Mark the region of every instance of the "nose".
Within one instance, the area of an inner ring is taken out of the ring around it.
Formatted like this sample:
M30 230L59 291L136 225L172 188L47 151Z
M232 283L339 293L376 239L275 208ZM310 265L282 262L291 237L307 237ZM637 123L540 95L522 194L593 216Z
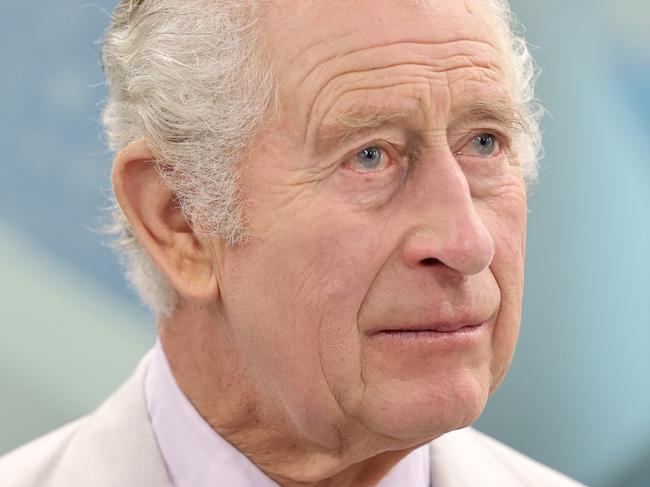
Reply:
M451 153L448 151L438 157L435 164L430 165L423 161L423 167L413 183L413 196L411 209L414 213L417 223L404 241L402 255L405 264L410 267L430 267L443 265L465 276L479 273L490 265L494 256L495 248L494 241L477 212L466 176Z

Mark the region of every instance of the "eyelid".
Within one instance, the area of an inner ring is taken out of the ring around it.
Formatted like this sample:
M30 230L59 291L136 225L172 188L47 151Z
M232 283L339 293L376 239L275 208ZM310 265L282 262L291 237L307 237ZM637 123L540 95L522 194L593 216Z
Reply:
M458 148L453 152L456 154L464 155L468 157L474 157L495 158L509 151L512 145L512 136L508 135L497 129L491 128L486 129L477 129L470 131L468 135L462 139L462 142L458 144ZM470 154L461 153L461 150L478 136L485 134L494 137L498 145L498 149L492 156L478 156Z
M484 125L464 128L458 128L448 131L448 136L450 139L454 138L464 140L463 145L476 136L485 133L495 136L502 144L510 146L514 139L514 135L511 130L509 130L500 124L492 124L488 123Z

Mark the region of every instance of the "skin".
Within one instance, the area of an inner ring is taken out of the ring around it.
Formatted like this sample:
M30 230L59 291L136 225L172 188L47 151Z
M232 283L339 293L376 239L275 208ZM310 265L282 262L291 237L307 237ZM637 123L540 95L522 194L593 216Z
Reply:
M374 486L397 462L415 448L451 430L467 426L476 420L510 364L520 325L526 221L526 193L516 146L517 130L510 119L470 110L475 105L511 105L509 69L490 19L480 1L281 1L268 9L261 26L280 88L279 110L256 139L241 166L241 188L252 239L235 247L195 237L150 163L152 156L145 141L135 142L118 156L113 175L115 195L146 250L181 296L175 315L159 321L160 337L177 382L201 415L222 435L281 485ZM470 342L429 345L373 333L407 324L450 322L485 323ZM369 170L356 155L365 147L381 148L381 163ZM491 133L496 148L486 156L474 137Z

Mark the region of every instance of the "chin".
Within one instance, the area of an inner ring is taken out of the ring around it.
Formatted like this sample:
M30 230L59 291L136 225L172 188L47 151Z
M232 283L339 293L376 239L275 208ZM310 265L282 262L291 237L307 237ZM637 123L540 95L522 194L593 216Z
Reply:
M363 412L364 422L367 427L381 435L401 441L405 444L413 445L434 439L448 432L469 426L479 418L485 408L490 391L489 374L479 374L471 370L460 370L455 373L447 373L445 377L436 377L426 381L418 381L414 383L397 381L368 388Z

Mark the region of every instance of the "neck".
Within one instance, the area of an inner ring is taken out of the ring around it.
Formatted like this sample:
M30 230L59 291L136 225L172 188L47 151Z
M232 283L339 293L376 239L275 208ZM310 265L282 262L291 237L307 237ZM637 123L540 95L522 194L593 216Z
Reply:
M331 486L344 487L349 486L368 487L376 485L392 468L418 445L395 450L388 439L374 437L358 425L352 424L344 428L333 426L335 440L304 437L283 409L246 368L219 320L214 318L216 311L181 305L173 317L159 320L160 340L177 383L198 412L215 431L245 455L274 481L285 487Z

